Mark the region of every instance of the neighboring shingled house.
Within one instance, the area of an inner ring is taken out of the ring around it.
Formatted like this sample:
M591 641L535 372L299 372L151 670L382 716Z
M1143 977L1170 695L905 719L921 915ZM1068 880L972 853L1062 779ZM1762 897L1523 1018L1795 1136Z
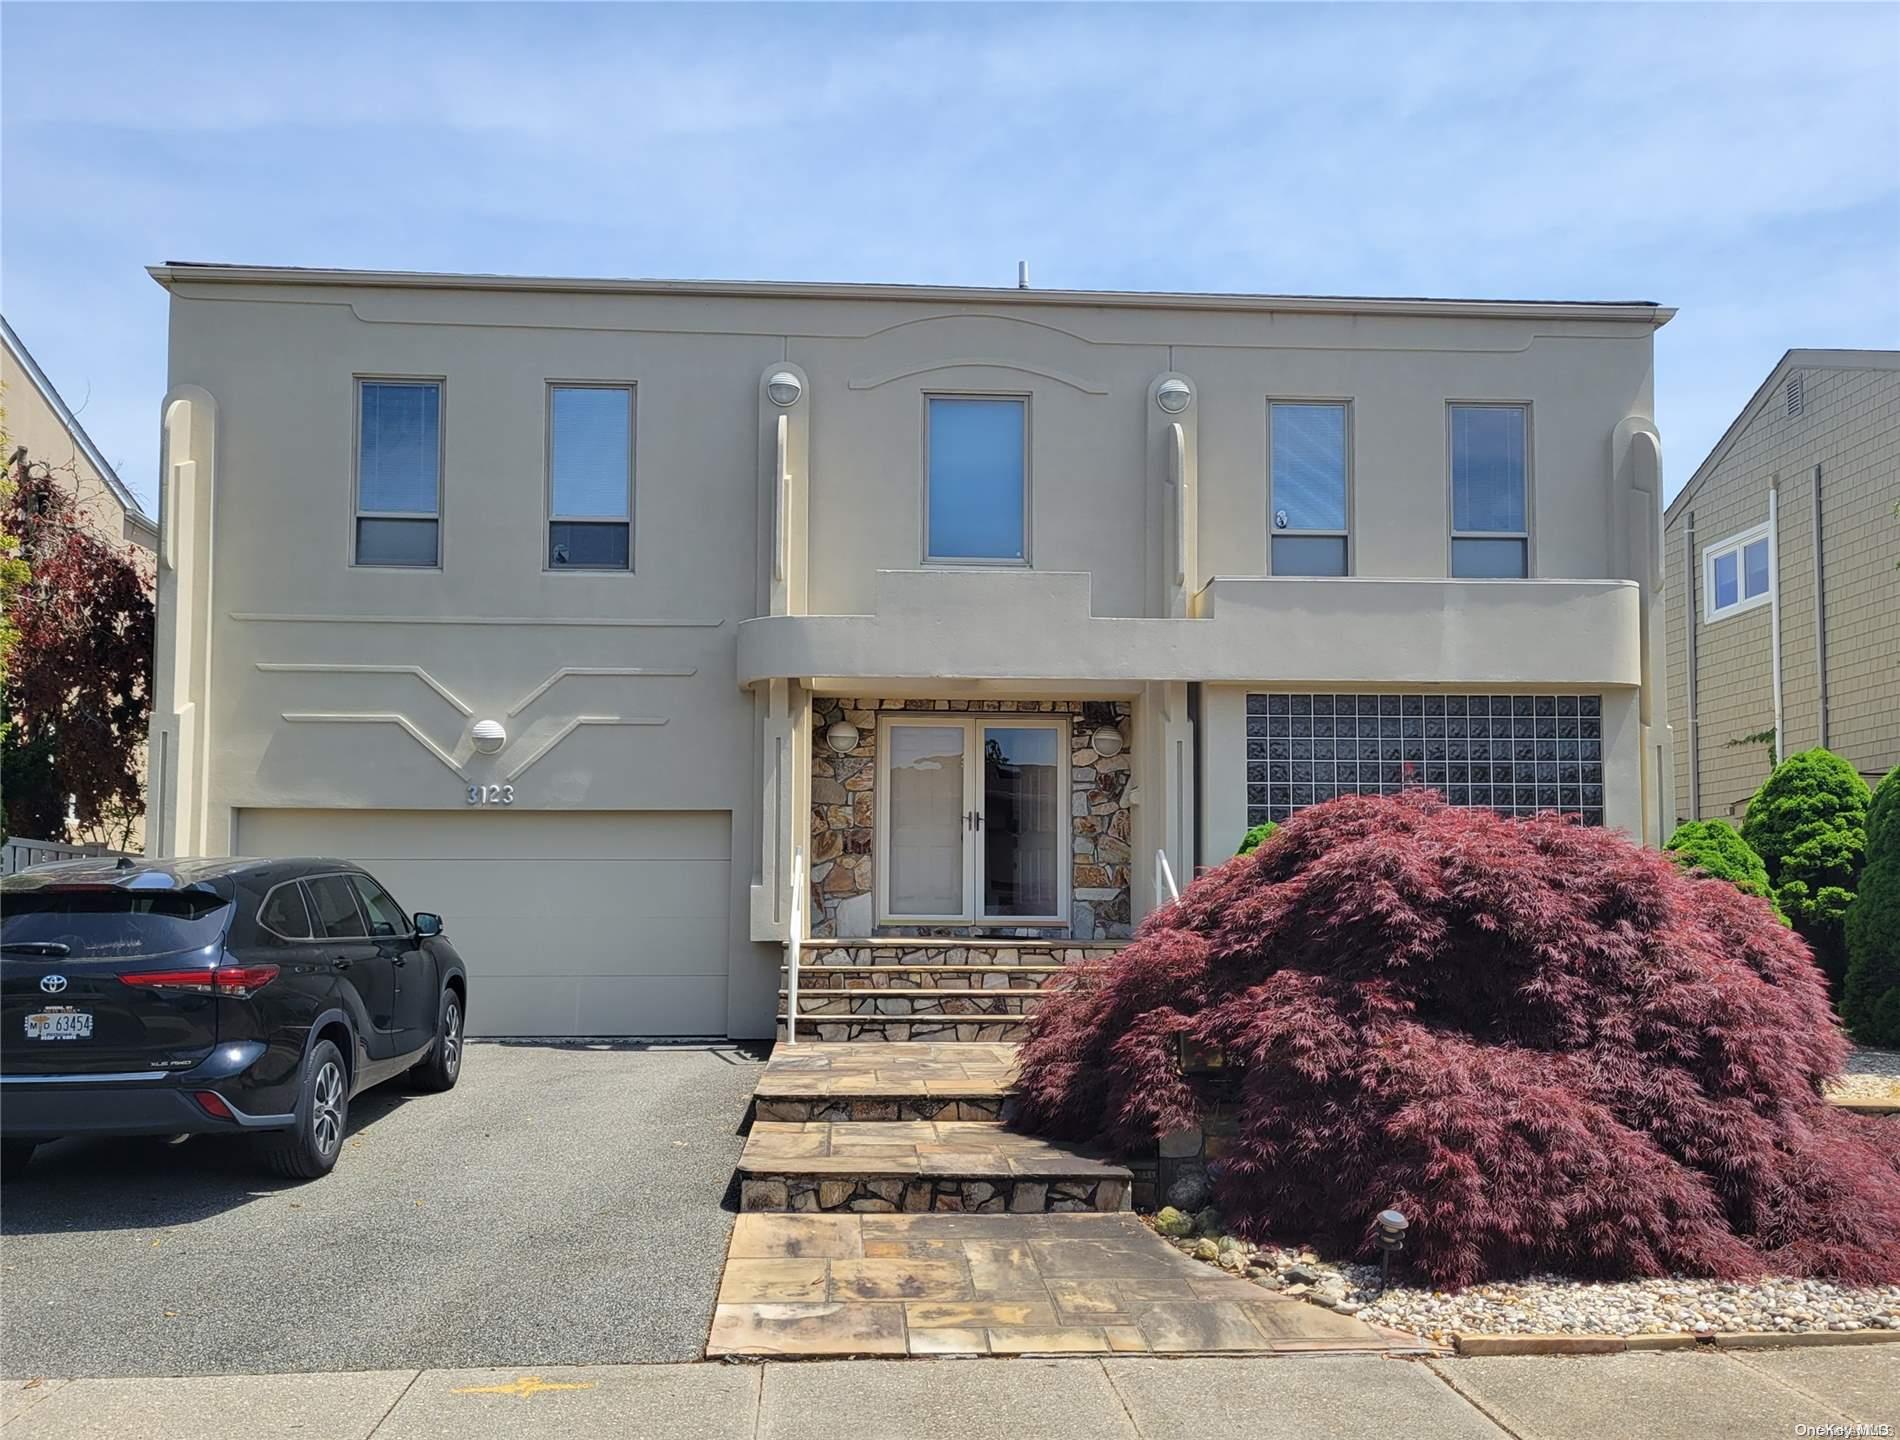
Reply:
M114 471L9 323L0 317L0 337L5 341L0 361L0 403L4 403L9 450L23 445L31 457L76 478L78 499L108 541L136 546L149 557L156 547L157 525Z
M1775 731L1782 755L1821 745L1842 754L1872 781L1900 761L1900 435L1900 351L1791 350L1783 357L1665 513L1668 708L1676 747L1676 812L1683 819L1739 815L1767 771L1767 749L1746 739Z
M135 551L134 561L149 578L155 578L157 521L145 513L11 326L0 317L0 406L4 406L5 453L0 462L10 464L13 454L23 447L32 460L46 464L54 475L71 479L82 514L94 532L109 545ZM133 851L143 848L143 819L133 822L124 842ZM58 858L49 852L39 858ZM55 841L64 837L36 837Z

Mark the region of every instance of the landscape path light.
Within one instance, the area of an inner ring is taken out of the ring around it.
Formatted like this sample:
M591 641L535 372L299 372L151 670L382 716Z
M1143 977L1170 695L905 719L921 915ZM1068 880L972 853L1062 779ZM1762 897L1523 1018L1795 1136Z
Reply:
M1407 1219L1400 1211L1389 1209L1378 1214L1376 1242L1381 1252L1381 1291L1389 1285L1390 1264L1393 1256L1403 1249L1405 1234L1410 1225Z

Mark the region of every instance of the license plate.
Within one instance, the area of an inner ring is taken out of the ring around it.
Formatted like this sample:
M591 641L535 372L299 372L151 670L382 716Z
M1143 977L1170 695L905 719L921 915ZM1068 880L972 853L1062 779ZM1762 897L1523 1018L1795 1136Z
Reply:
M28 1014L25 1020L26 1038L50 1041L89 1039L93 1032L93 1017L91 1013L74 1010L60 1010Z

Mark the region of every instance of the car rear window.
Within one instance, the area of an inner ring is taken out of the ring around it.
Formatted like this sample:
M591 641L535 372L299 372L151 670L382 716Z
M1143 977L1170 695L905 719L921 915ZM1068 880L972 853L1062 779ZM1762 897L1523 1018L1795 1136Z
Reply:
M47 889L8 893L0 921L0 948L77 959L161 954L202 948L220 941L230 916L230 902L207 890Z

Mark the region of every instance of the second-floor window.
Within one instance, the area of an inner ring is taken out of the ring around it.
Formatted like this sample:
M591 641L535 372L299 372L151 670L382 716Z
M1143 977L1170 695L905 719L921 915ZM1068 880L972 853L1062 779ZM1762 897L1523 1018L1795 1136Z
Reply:
M1528 576L1529 531L1528 526L1528 407L1515 404L1453 404L1449 410L1452 505L1451 575L1464 578L1519 578Z
M1769 529L1765 524L1706 547L1703 552L1705 621L1712 621L1769 603L1773 586Z
M551 569L631 570L631 511L633 468L633 388L628 386L558 384L549 386L549 499L548 564Z
M1344 403L1274 402L1269 405L1271 572L1276 575L1341 576L1348 574L1348 408Z
M1026 563L1028 523L1027 400L1020 397L927 397L925 558L938 561Z
M439 534L441 499L441 381L363 379L358 381L358 445L354 531L354 563L367 566L434 567L440 563Z

